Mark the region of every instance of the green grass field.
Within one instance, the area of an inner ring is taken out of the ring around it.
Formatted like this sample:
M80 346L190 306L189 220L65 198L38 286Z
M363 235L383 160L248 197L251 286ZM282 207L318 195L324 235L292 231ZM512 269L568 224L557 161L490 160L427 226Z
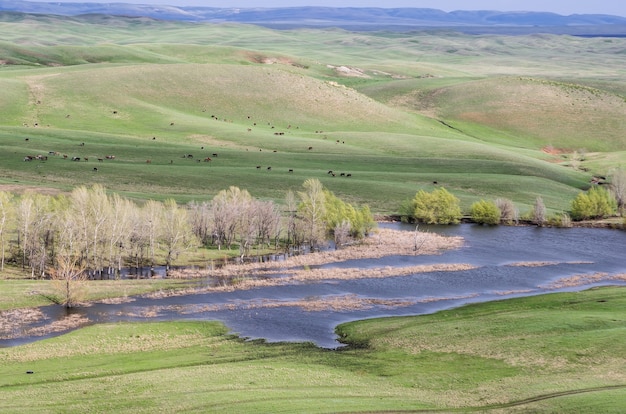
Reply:
M246 189L255 197L282 202L287 190L300 190L305 179L318 178L325 187L350 203L369 204L374 213L392 214L419 190L443 186L459 198L464 209L479 199L510 198L524 215L540 195L551 212L568 211L572 199L588 186L593 175L608 176L613 168L626 165L626 81L622 62L626 39L543 35L519 36L468 36L450 32L354 33L341 30L272 30L253 26L193 24L95 16L75 17L0 15L0 191L58 193L97 183L134 200L173 198L180 202L207 200L230 185ZM210 321L97 325L28 345L0 349L0 411L4 413L95 412L369 412L620 413L626 405L624 288L604 288L475 305L421 317L369 320L342 325L337 330L348 347L334 352L305 344L248 342L229 334L224 326ZM0 284L2 310L50 304L48 281L32 281L7 273ZM186 286L183 280L93 283L91 300ZM24 161L24 156L48 156L46 161Z
M395 214L401 202L436 182L460 198L464 209L479 199L511 198L524 213L540 195L552 212L567 211L574 196L588 187L592 174L606 176L626 161L625 82L617 52L623 50L625 39L574 38L567 36L466 36L453 33L354 33L337 30L302 30L276 31L253 26L204 25L92 16L74 20L45 15L23 19L12 16L0 20L0 76L2 120L0 124L0 188L19 192L27 188L67 191L78 185L103 184L110 190L138 199L173 197L180 202L208 199L231 184L247 190L256 197L282 201L287 189L298 190L307 178L318 178L335 194L360 204L369 204L375 213ZM23 162L24 156L52 153L46 162ZM328 176L328 170L352 174L350 179ZM211 156L211 163L197 162ZM115 154L114 162L103 158Z
M320 349L308 344L247 342L230 335L222 325L210 322L191 322L112 324L87 327L63 336L13 348L0 349L0 410L7 413L84 412L227 412L515 412L552 413L622 412L626 401L625 336L626 332L624 288L617 287L548 295L473 305L425 316L367 320L339 326L338 332L348 347L334 351Z

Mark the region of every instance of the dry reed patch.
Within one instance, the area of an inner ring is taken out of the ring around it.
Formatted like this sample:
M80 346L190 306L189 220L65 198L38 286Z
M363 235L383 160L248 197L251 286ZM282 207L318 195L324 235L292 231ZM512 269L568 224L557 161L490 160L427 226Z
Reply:
M275 286L314 280L373 278L396 277L419 273L443 271L460 271L475 268L467 264L442 264L401 267L387 267L368 269L351 268L343 269L324 269L304 270L311 266L317 266L357 259L380 258L393 255L430 255L439 253L444 250L462 248L464 240L460 237L448 237L426 232L411 232L388 229L378 229L375 234L368 237L360 243L339 250L318 252L290 257L282 261L259 263L234 264L215 269L200 270L196 269L182 269L172 271L172 278L188 278L207 277L225 281L222 285L203 288L191 288L183 290L154 292L144 296L153 298L184 295L193 293L215 291L225 292L262 287Z
M554 266L560 264L557 262L513 262L515 263L510 263L505 266L516 267L539 267L550 266Z
M116 298L108 298L100 300L96 303L107 304L117 304L130 303L135 301L136 299L129 297L120 297Z
M72 314L62 319L40 327L37 327L25 330L24 336L42 336L57 332L61 332L77 328L81 326L86 325L89 321L89 319L83 316L76 314Z
M607 281L626 281L626 274L611 274L599 272L598 273L588 274L581 274L560 278L548 284L539 286L540 288L552 290L573 287L577 287L600 282Z
M263 271L256 273L252 270L255 266L247 264L230 266L219 270L220 277L228 281L225 285L200 288L192 288L183 290L161 291L147 294L143 297L154 298L159 298L206 292L229 292L264 287L279 286L313 281L342 280L350 280L368 278L382 278L407 276L418 273L439 272L449 272L469 270L477 267L467 264L440 264L411 266L399 268L389 267L365 269L355 268L335 268L306 270L302 269L298 270ZM250 269L248 275L257 276L261 273L265 276L290 274L283 277L261 279L247 278L244 269Z
M492 293L496 295L505 296L517 294L523 294L530 293L534 291L533 289L524 289L520 290L516 290L500 291L493 291Z
M194 270L179 270L171 272L177 277L202 276L229 277L235 275L258 274L262 272L270 272L276 269L289 269L307 266L316 266L356 259L369 259L395 255L433 255L445 250L457 249L463 246L463 238L444 236L426 232L411 232L388 229L378 229L374 234L366 238L360 243L339 250L316 252L303 255L289 257L283 261L263 263L250 263L226 266L222 268L202 271Z
M432 265L418 265L399 268L391 267L364 269L358 268L324 269L302 270L296 271L293 276L286 280L293 281L327 280L332 279L349 280L367 278L376 278L399 277L420 273L433 272L449 272L469 270L476 268L475 266L467 264L434 264Z
M45 317L42 311L36 308L28 308L24 309L14 309L0 312L0 339L11 339L20 336L20 331L23 325L23 324L34 323L43 320Z

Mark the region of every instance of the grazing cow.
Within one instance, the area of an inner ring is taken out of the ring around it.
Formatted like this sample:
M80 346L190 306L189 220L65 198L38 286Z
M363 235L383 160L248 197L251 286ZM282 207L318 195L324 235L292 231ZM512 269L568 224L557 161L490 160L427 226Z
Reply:
M193 158L193 155L191 154L187 154L186 157L189 158Z
M117 110L113 110L112 112L113 114L117 114L118 113Z
M103 162L103 158L98 158L98 162Z
M351 177L352 175L353 174L349 173L345 176L347 177Z
M151 162L151 159L150 159L146 160L147 165L148 164L151 164L152 160Z
M25 162L29 162L33 159L29 156L25 156L27 157L24 157L23 161Z
M272 169L271 168L273 167L269 166L267 168L268 171Z
M94 166L93 171L97 172L99 170L97 169L99 168L95 167Z
M208 157L204 159L204 162L211 162L212 159L209 157Z
M83 146L86 144L83 142L82 142L78 145Z
M72 157L72 161L79 161L82 159L79 157Z
M314 148L311 146L307 148L309 149L307 150L311 150Z
M216 153L212 153L213 158L214 157L217 157L219 155Z
M251 128L247 128L247 132L251 132L253 130Z
M113 155L108 155L104 157L107 159L115 159L115 156Z
M331 170L329 170L327 174L330 174L328 175L333 174L333 171Z
M65 159L69 158L68 157L67 154L64 154L63 157Z
M25 141L29 141L29 138L25 138Z
M293 169L289 169L288 171L289 173L293 173Z
M439 183L437 181L433 181L433 184L436 185Z
M153 135L152 140L156 140L156 137L154 136Z
M341 178L342 177L345 176L345 173L340 173Z
M84 157L84 161L86 162L90 159L88 157Z
M171 121L170 126L173 126L174 124L174 122L172 122Z
M256 168L259 169L262 167L259 165L257 165Z

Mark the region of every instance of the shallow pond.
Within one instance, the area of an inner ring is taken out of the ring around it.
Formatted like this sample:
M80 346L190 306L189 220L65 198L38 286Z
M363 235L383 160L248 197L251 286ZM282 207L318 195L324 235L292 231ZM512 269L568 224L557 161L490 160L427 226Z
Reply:
M204 293L151 299L135 298L128 303L103 304L67 311L58 305L41 308L46 320L17 328L23 331L64 319L68 312L87 319L92 323L123 321L200 320L218 320L223 322L235 333L247 338L264 338L269 341L310 341L322 347L333 348L341 346L333 330L337 324L354 320L387 316L426 314L470 303L567 290L579 290L600 285L626 285L624 280L612 279L616 275L626 273L626 231L581 228L563 229L527 227L489 227L464 224L456 226L420 226L419 230L464 237L464 248L437 255L413 256L390 256L378 259L350 260L321 267L371 268L394 267L447 263L471 264L476 268L460 271L419 273L400 277L313 281L299 284L261 287L255 289ZM0 346L12 346L60 334L58 333L38 336L23 334L11 339L0 340ZM414 226L385 222L382 226L413 231Z

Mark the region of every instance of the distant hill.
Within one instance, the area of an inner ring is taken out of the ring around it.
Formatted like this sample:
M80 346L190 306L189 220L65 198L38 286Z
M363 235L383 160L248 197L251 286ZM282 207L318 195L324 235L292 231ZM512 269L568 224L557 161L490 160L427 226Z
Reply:
M89 14L101 14L123 16L138 16L164 20L199 22L233 22L258 25L279 29L299 27L336 27L352 30L413 30L423 28L448 28L467 33L500 33L523 34L540 32L585 35L605 35L626 36L626 17L596 14L576 14L567 16L543 12L508 12L481 10L445 12L441 10L422 8L382 8L370 7L348 8L318 7L258 8L229 8L195 7L118 3L78 3L33 2L18 0L0 0L0 11L73 16Z

